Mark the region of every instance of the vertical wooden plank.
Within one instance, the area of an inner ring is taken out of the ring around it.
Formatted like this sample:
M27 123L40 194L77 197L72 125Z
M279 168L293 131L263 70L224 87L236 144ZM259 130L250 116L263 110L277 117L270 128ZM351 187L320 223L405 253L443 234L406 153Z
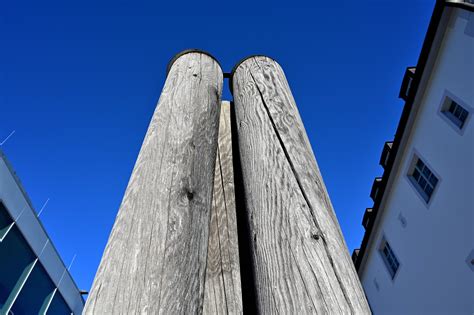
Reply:
M223 101L221 107L217 157L216 159L213 200L210 225L207 269L206 274L204 309L204 314L242 314L242 307L238 242L235 204L234 181L232 158L232 147L230 117L230 105L229 101Z
M371 313L350 257L297 108L282 69L273 59L260 56L246 59L235 68L232 78L232 87L234 98L238 139L246 208L250 231L251 249L255 279L257 308L262 313L306 314L310 313L349 314L364 314Z
M85 307L85 314L129 314L144 313L153 314L202 313L209 232L209 224L213 186L223 74L216 60L202 52L186 52L173 62L139 154Z

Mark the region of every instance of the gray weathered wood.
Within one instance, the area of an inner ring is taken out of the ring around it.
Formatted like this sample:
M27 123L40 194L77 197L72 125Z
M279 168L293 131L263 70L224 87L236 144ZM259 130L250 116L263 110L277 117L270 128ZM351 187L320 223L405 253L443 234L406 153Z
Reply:
M296 105L281 67L272 59L264 57L251 57L239 65L233 75L233 89L241 164L247 214L251 233L251 248L254 264L257 309L262 313L305 314L313 313L346 314L360 314L371 313L341 232Z
M158 314L189 314L202 312L203 304L209 230L209 225L213 186L223 74L217 62L206 54L194 52L182 55L173 64L166 80L162 93L139 154L85 307L85 314L135 314L139 313Z
M213 198L213 205L211 211L211 219L209 236L208 259L206 274L204 306L204 314L242 314L242 306L239 259L235 201L231 135L230 118L230 105L229 101L223 101L221 107L218 146L216 161Z

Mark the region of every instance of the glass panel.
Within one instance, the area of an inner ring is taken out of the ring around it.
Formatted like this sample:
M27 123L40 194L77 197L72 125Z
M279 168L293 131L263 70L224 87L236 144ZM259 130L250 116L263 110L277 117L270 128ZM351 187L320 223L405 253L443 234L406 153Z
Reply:
M429 179L430 174L431 176L431 172L426 166L426 164L423 169L423 173L427 179L428 177Z
M433 188L437 185L438 180L434 174L431 174L429 181L432 184Z
M423 168L424 164L421 160L422 159L418 159L416 165L420 170Z
M425 189L425 191L429 198L432 194L433 190L433 188L429 185L427 185Z
M397 268L396 263L393 259L391 259L390 264L392 268L392 270L395 274Z
M18 297L29 278L37 263L38 259L36 259L26 266L20 276L17 280L7 299L4 304L0 310L0 313L3 314L7 313L8 314L13 313L12 308ZM21 314L27 314L19 312Z
M14 304L12 310L15 315L26 314L38 314L43 303L54 289L55 288L52 282L41 263L37 263L21 291Z
M469 113L467 110L460 105L453 101L452 101L447 111L444 112L449 119L460 128L462 128L464 123L466 120Z
M419 181L418 181L421 188L424 189L425 187L427 182L426 181L423 177L420 177Z
M449 108L449 112L453 113L454 114L456 107L456 103L453 101L452 101Z
M415 168L413 175L414 178L418 181L420 177L420 174L418 170L416 169Z
M0 245L0 307L3 307L12 292L17 284L28 265L30 265L36 258L32 251L15 224Z
M44 300L38 313L41 314L47 314L47 312L49 309L53 299L54 299L55 294L60 294L56 292L59 290L56 287L51 293L46 296Z
M0 202L0 238L1 240L10 227L10 226L13 221L3 204L3 203Z
M426 165L419 159L418 159L414 170L412 176L417 183L419 187L422 191L420 193L427 203L431 196L438 181L436 177Z
M381 251L384 258L384 261L388 270L391 275L392 279L394 277L398 269L399 265L399 263L388 243L385 241L384 245Z
M455 111L454 115L458 118L460 118L462 112L462 108L461 110L460 106L457 106L455 110Z
M57 291L52 301L47 313L49 315L58 315L71 314L71 311L67 305L64 299Z

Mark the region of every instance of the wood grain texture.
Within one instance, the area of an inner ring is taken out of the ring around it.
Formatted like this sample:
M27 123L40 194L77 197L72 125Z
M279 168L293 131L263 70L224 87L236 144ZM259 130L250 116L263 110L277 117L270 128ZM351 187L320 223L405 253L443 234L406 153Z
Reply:
M233 91L236 115L236 120L246 208L251 236L251 249L254 267L257 307L260 313L307 314L311 313L326 314L369 314L370 310L341 232L295 102L281 67L272 59L264 57L251 57L239 65L233 76Z
M211 211L211 217L205 289L204 314L242 314L242 305L240 271L235 200L231 134L230 117L230 103L224 100L221 107L219 133L214 182L213 203Z
M85 307L84 314L184 314L201 313L203 305L210 216L217 145L218 128L223 75L218 63L207 55L195 52L183 55L175 61L169 73L139 154Z

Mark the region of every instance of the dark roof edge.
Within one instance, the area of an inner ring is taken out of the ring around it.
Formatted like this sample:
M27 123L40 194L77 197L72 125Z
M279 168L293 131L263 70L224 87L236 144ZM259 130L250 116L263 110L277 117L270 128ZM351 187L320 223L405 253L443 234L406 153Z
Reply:
M251 55L243 58L237 63L236 64L232 69L229 76L229 88L232 95L233 93L233 76L238 67L247 60L254 57L265 57L271 59L277 63L278 63L275 59L269 56L260 54L254 54L256 55Z
M387 165L382 177L382 182L379 193L374 203L372 218L370 221L365 233L360 247L360 251L355 266L358 271L368 246L369 239L374 227L380 206L391 171L401 143L404 133L413 105L430 53L432 45L436 36L443 12L444 8L447 3L445 0L437 0L433 12L417 63L412 85L409 94L402 112L399 124L397 128L391 151Z
M193 53L200 53L208 56L215 60L217 64L218 64L222 72L222 67L218 60L212 55L208 52L200 49L186 49L176 54L169 62L167 66L166 74L167 76L171 68L175 61L179 59L182 56L186 54Z

